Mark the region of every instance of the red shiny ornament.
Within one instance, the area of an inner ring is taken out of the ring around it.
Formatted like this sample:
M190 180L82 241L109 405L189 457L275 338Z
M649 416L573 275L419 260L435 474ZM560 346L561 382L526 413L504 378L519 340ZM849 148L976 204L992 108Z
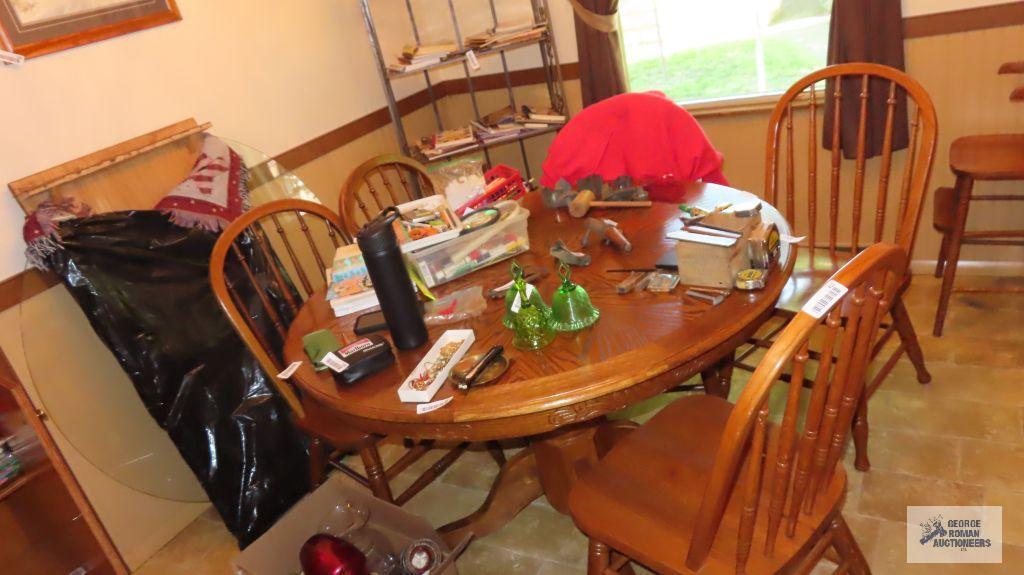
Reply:
M305 575L369 575L366 558L364 554L354 546L339 538L325 534L317 534L308 539L304 544L300 552L300 562Z

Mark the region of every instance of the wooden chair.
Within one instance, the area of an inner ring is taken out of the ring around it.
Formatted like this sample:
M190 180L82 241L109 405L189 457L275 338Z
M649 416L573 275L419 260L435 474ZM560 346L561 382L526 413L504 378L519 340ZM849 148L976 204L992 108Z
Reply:
M960 137L953 142L950 149L950 168L956 176L955 188L938 188L935 195L934 227L943 235L935 275L943 278L932 334L937 337L942 335L950 298L954 292L980 292L984 293L1021 292L1021 288L954 288L954 281L962 245L1001 245L1024 246L1024 229L982 230L966 230L970 203L984 201L1023 201L1024 195L1012 192L1001 194L974 194L973 189L975 181L1024 181L1024 134L992 134Z
M335 248L347 242L339 217L323 205L303 200L280 200L254 208L230 224L215 243L210 262L210 281L220 305L232 325L257 359L267 377L291 409L294 423L311 437L311 481L314 487L321 483L328 463L370 488L377 497L401 505L429 484L464 452L466 445L461 445L449 452L400 495L393 496L388 482L429 451L432 444L422 443L411 448L385 471L377 446L378 438L354 429L340 429L336 423L320 425L291 385L276 376L284 368L280 354L290 323L308 297L324 297L318 290L326 283L324 271L331 263ZM365 476L336 461L337 455L358 451L366 471ZM323 444L333 447L336 451L329 458Z
M338 209L348 233L354 236L360 227L385 208L436 193L435 185L424 165L405 156L390 154L373 158L358 166L350 175L342 189Z
M751 345L737 356L735 366L752 371L754 367L741 360L771 344L771 340L797 312L808 295L818 289L836 269L870 242L892 241L902 249L908 261L900 291L886 310L892 321L881 325L882 331L871 355L876 358L895 331L901 341L865 389L864 405L905 352L910 359L922 384L930 381L920 344L901 296L911 281L909 262L913 250L934 157L937 138L937 118L931 98L916 80L896 69L875 64L854 63L831 66L812 73L795 83L781 98L769 121L764 198L781 209L798 234L808 238L791 280L778 303L776 315L783 321L767 334L750 341ZM817 84L825 82L825 90L833 90L836 100L852 97L860 99L856 153L853 173L844 175L840 146L841 105L832 108L833 129L830 152L821 151L819 110L824 108L823 90ZM877 181L867 182L866 124L872 81L884 83L886 118L881 155L877 159ZM908 101L909 141L898 180L892 173L895 164L892 147L896 110L896 94L905 93ZM857 469L869 470L866 445L857 438ZM876 192L873 214L864 218L866 188ZM843 94L843 90L851 77L859 88L856 94ZM827 187L818 183L819 172L827 176ZM806 128L806 136L797 136L796 125ZM819 199L819 186L828 190L827 196ZM805 103L806 114L797 111ZM801 165L807 174L797 175Z
M832 276L833 283L849 290L826 305L816 295L805 307L818 311L818 318L803 310L797 313L761 361L735 405L714 395L691 395L678 400L619 441L596 464L582 471L570 494L569 509L578 526L590 539L588 575L609 575L636 561L662 574L809 573L831 546L841 561L837 573L868 574L870 570L841 514L847 476L840 462L865 383L867 367L880 320L898 292L907 263L902 249L890 243L870 246ZM795 383L770 402L771 392L785 372L795 381L811 380L811 389ZM821 339L823 360L816 370L808 369L811 336ZM854 433L866 433L866 428L854 427Z

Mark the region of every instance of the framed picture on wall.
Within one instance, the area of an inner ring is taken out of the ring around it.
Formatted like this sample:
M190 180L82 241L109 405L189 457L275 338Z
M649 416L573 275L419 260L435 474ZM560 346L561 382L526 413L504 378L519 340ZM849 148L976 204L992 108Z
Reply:
M30 58L98 41L180 20L181 16L174 0L0 0L0 48Z

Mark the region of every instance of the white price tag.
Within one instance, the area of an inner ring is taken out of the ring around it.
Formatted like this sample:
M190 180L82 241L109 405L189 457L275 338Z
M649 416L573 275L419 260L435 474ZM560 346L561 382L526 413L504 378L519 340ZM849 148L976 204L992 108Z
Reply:
M823 317L847 292L849 288L834 280L828 280L803 307L802 311L817 319Z
M340 373L349 367L348 363L342 360L332 352L328 352L321 360L321 363L325 365L335 372Z
M297 361L293 362L276 376L280 379L287 379L291 377L303 363L301 361Z
M525 289L527 298L533 297L532 296L532 295L536 288L531 284L526 284L526 285Z
M514 299L510 307L511 313L515 314L519 312L521 308L521 294L517 291Z
M790 244L797 244L805 240L807 236L794 236L787 234L780 234L780 240L785 243Z
M466 54L467 61L472 70L476 71L480 69L480 65L477 56L473 50L468 50Z
M19 66L25 63L25 57L19 54L2 50L0 50L0 63L6 64L17 65Z
M449 403L454 399L454 395L450 397L429 403L421 404L417 405L416 409L417 413L421 415L427 413L440 409Z

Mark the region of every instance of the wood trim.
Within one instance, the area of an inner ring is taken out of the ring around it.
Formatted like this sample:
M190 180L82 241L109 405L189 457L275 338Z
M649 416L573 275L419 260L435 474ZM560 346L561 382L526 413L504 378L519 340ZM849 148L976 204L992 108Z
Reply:
M1010 3L979 7L903 18L904 39L909 39L964 32L1024 24L1024 2L1016 1Z
M273 159L289 170L293 170L330 152L391 123L391 119L386 107L383 107L280 154ZM424 89L397 101L399 110L403 117L431 104L428 92ZM522 70L511 71L510 78L513 86L522 86L542 83L546 81L543 68L533 68ZM435 95L439 99L448 96L468 93L468 85L464 79L454 79L441 82L434 86ZM504 74L490 74L473 77L474 90L480 91L501 89L505 87ZM579 63L568 63L561 66L563 78L568 81L580 78Z
M60 283L59 277L52 273L44 272L31 268L8 278L0 282L0 312L7 310L36 295Z

